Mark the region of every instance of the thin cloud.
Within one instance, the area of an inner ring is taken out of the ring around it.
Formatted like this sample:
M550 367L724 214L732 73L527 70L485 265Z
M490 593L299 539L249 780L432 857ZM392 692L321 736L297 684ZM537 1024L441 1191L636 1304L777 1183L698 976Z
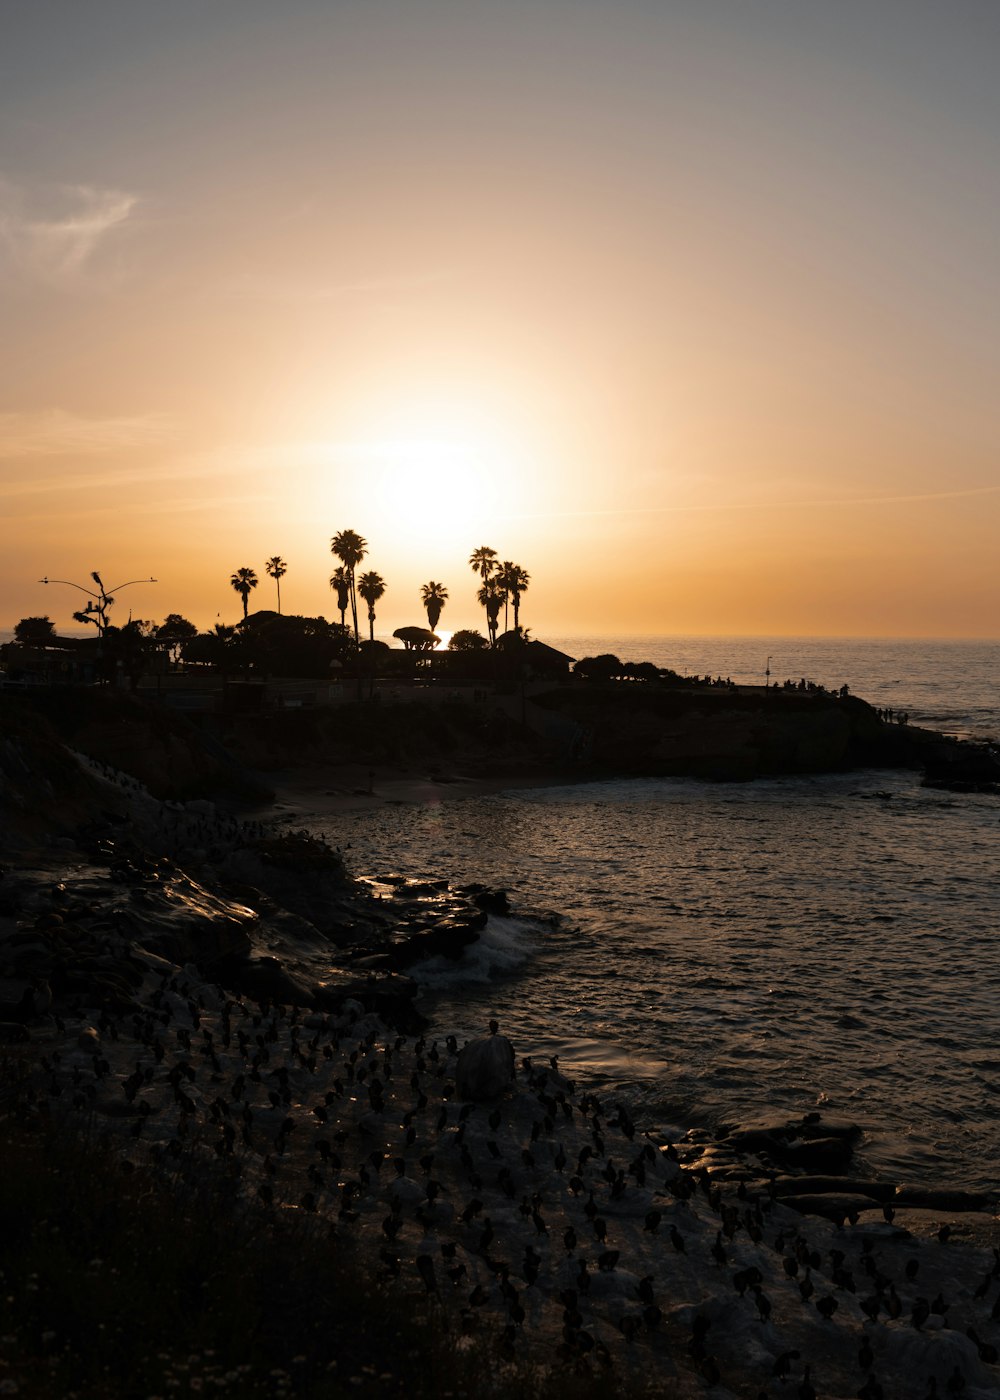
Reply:
M458 274L450 271L433 272L353 279L324 284L294 279L245 274L231 282L227 289L228 295L236 299L282 302L311 301L328 301L361 294L418 290L454 281Z
M51 409L38 412L0 414L0 458L17 459L125 451L162 443L174 434L174 424L164 415L154 415L89 418L59 409ZM26 482L27 489L38 489Z
M589 510L512 513L496 517L503 520L587 518L658 514L672 514L732 511L762 511L784 509L800 509L850 507L934 501L978 497L1000 493L1000 484L982 487L933 492L860 497L805 498L774 501L736 502L717 501L685 505L641 506Z
M28 280L54 284L72 280L83 271L107 236L126 222L138 202L136 197L124 192L85 184L53 187L47 190L28 190L0 176L0 256L7 267Z

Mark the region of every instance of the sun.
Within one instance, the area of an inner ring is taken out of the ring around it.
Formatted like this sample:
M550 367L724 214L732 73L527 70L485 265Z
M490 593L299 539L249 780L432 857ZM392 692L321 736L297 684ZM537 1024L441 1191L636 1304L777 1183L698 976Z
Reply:
M468 542L490 525L509 503L511 483L520 476L523 452L499 417L481 405L442 394L427 394L389 403L367 404L365 413L358 416L349 439L338 444L338 456L362 486L365 502L382 530L399 542L419 540L443 547L473 547Z
M370 445L368 453L370 467L369 486L380 520L406 533L417 532L447 540L465 537L496 511L502 499L502 465L491 451L479 444L458 438L432 437L383 440Z

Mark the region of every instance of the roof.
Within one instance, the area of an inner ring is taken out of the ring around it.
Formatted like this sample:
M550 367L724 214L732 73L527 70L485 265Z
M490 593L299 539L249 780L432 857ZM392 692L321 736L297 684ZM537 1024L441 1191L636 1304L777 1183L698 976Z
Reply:
M567 665L575 662L576 658L562 652L540 641L532 640L527 643L527 649L532 659L542 662L565 664Z

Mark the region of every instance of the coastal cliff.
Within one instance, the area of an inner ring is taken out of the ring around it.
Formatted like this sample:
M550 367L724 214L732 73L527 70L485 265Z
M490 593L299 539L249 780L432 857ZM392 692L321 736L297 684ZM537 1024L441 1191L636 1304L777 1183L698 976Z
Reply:
M727 781L749 780L757 777L842 771L855 767L923 767L932 754L965 752L973 746L960 746L929 730L884 723L874 708L859 698L820 692L708 689L699 691L655 686L610 684L567 687L536 697L534 704L575 723L584 736L587 764L603 772L653 776L682 776Z
M1000 763L990 746L959 741L916 726L886 723L863 699L820 691L709 688L614 682L569 684L522 695L466 697L459 693L392 701L374 701L246 715L206 714L191 716L114 691L52 691L17 700L0 699L0 729L7 740L21 734L58 766L59 742L142 782L155 797L185 800L209 795L257 805L270 799L273 773L294 768L387 767L401 774L521 780L529 777L682 776L718 781L879 767L924 770L928 781L947 787L990 789L1000 782Z

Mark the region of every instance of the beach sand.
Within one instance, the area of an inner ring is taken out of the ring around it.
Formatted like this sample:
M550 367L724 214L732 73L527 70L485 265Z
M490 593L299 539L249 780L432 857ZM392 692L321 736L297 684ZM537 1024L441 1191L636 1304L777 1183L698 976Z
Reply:
M457 770L414 771L386 765L339 764L326 767L292 768L273 771L266 775L275 795L270 808L254 808L255 814L268 814L281 821L331 817L342 813L372 811L388 805L433 805L512 790L564 785L578 778L556 769L511 772L493 776L471 776Z

